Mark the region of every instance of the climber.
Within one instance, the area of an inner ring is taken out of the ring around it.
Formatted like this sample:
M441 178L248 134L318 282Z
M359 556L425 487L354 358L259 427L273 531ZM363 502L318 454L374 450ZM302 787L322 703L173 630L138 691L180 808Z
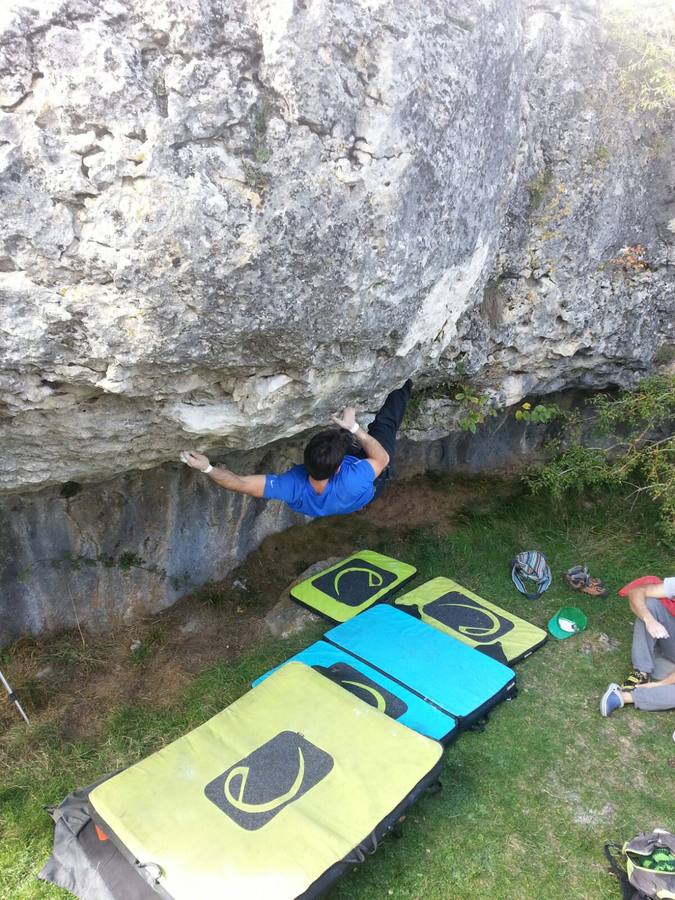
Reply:
M356 421L354 408L348 407L332 419L338 427L322 431L311 438L304 450L304 463L293 467L281 474L239 476L225 468L212 466L207 456L195 451L182 451L180 458L184 463L207 474L217 484L223 488L258 498L281 500L294 510L312 517L351 513L363 507L381 494L389 478L390 466L393 460L396 437L413 387L409 379L403 387L391 392L366 432Z
M602 716L609 716L617 709L629 704L643 710L665 710L675 708L675 670L659 680L653 680L652 675L655 665L655 654L657 647L661 655L675 664L675 577L668 577L657 583L633 587L627 594L631 608L636 617L633 634L632 651L633 669L622 685L611 682L601 700L600 707Z

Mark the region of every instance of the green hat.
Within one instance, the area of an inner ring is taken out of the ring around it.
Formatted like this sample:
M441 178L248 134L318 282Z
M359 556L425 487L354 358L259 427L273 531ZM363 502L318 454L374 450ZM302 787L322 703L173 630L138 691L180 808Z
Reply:
M551 618L548 624L548 631L557 639L562 640L570 637L574 634L583 631L587 626L587 617L580 609L573 607L563 607Z

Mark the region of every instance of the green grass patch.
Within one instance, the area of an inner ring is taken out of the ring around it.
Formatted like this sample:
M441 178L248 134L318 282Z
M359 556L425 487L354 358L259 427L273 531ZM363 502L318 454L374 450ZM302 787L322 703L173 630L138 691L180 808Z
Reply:
M675 830L671 785L675 751L671 736L675 714L620 710L609 720L599 716L598 701L608 682L622 678L630 664L631 617L626 602L616 597L616 588L640 574L668 575L672 570L672 556L655 542L649 506L630 508L611 495L592 503L563 506L544 498L511 493L485 481L476 485L475 501L461 514L457 529L449 535L422 529L376 548L418 566L417 583L444 574L542 627L561 605L578 605L590 622L586 633L562 642L552 640L517 667L520 696L496 708L484 733L466 733L444 753L443 792L422 799L408 814L402 840L386 839L374 857L343 879L330 895L337 900L474 897L483 898L569 897L608 900L621 896L616 882L607 874L601 847L606 840L622 840L659 825ZM144 757L209 718L246 691L252 679L316 639L322 628L317 627L286 641L268 640L230 664L214 665L195 677L172 707L158 709L142 704L121 706L112 711L100 738L66 742L52 725L15 726L0 737L0 898L62 898L68 894L34 880L51 849L52 825L41 807L59 802L70 790ZM537 548L547 556L554 575L553 586L537 601L528 601L513 588L508 562L517 551ZM604 601L575 594L563 586L561 571L581 562L606 581L612 592ZM597 637L602 632L618 643L609 651ZM452 492L453 482L438 478L433 487Z

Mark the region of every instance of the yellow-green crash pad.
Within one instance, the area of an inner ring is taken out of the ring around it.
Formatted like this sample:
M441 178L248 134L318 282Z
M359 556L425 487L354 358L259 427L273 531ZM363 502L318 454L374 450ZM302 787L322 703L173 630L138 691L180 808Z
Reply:
M379 601L387 599L416 574L415 567L374 551L362 550L300 583L291 588L290 595L296 601L335 622L345 622Z
M370 837L392 812L408 805L428 779L435 780L442 751L441 745L406 728L303 664L290 662L205 724L95 788L88 797L96 818L130 858L155 865L161 893L177 900L291 898L316 895L312 889L330 882L331 870L339 875L356 847Z
M473 647L487 651L491 649L500 651L496 658L510 665L521 660L543 644L547 639L546 631L516 616L464 587L452 579L438 577L397 598L394 604L399 608L413 613L416 617L455 638Z

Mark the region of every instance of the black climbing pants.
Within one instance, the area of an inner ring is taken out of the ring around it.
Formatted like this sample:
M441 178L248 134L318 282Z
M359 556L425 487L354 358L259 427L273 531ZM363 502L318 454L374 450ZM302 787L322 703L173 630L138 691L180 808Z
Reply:
M368 428L368 433L378 441L388 453L390 460L389 464L374 481L375 492L374 499L381 495L389 480L392 466L394 461L396 437L402 422L412 389L412 381L408 380L402 387L391 392L386 399L383 405ZM360 446L355 455L366 459L366 453Z

